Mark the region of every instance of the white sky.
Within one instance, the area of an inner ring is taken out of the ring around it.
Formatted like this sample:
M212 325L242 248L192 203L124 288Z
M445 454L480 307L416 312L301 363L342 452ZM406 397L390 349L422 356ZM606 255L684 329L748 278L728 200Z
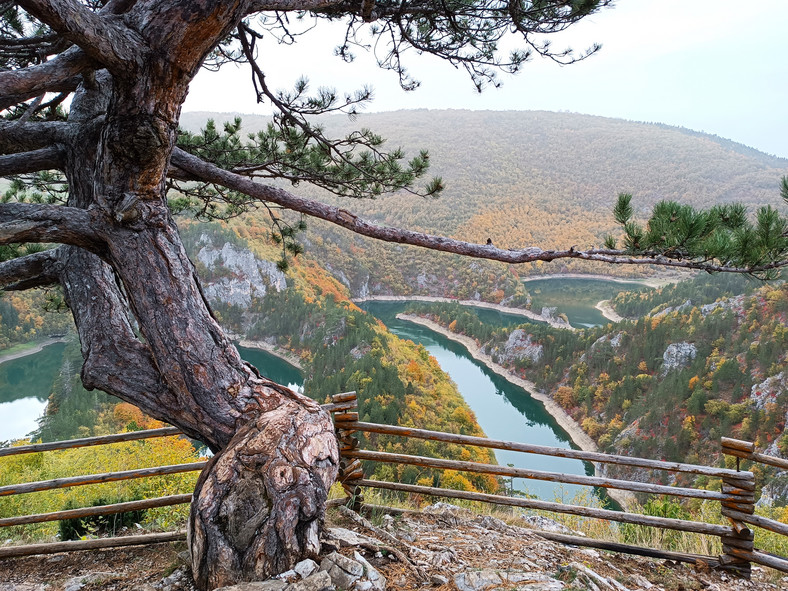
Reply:
M412 54L405 59L406 67L423 83L418 90L406 93L399 88L395 74L378 69L372 56L359 49L355 63L347 64L333 54L333 48L341 41L343 28L324 23L293 46L267 45L260 56L271 88L290 88L298 77L305 74L313 89L324 85L345 93L370 84L376 97L366 111L425 108L440 109L543 110L573 112L677 125L722 136L779 156L788 157L788 120L785 110L788 93L788 0L618 0L617 5L583 22L554 41L554 49L568 45L579 51L598 41L603 45L601 51L584 62L562 67L550 61L534 59L517 76L502 76L503 89L490 88L478 95L466 74L437 58ZM248 70L230 66L217 73L202 72L192 85L184 110L253 113L270 113L268 106L256 104Z

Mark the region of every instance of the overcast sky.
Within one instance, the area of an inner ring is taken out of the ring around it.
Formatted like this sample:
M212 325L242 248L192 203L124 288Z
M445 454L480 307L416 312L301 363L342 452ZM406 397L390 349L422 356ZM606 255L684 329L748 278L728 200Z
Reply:
M366 111L424 108L434 109L561 110L634 120L667 123L719 135L779 156L788 157L788 120L785 103L788 96L788 0L623 0L618 0L616 6L592 17L554 40L554 48L567 45L579 51L598 41L603 46L600 52L583 62L563 67L548 61L534 59L517 76L501 76L505 86L478 94L465 73L432 56L409 55L405 62L410 72L423 83L418 90L406 93L399 88L395 74L377 69L372 55L359 50L355 63L347 64L333 55L333 49L341 40L342 28L323 24L294 46L266 45L261 56L270 87L289 88L300 75L308 76L312 88L327 86L349 93L367 83L373 87L375 99ZM202 72L194 82L184 109L267 114L268 106L256 104L248 70L227 67L219 73Z

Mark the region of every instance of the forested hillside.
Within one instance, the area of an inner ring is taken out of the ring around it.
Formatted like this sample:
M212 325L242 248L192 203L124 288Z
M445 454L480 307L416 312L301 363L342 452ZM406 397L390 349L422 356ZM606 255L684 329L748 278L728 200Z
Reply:
M565 408L604 451L702 464L719 457L719 437L726 436L755 441L759 448L780 456L788 453L785 409L788 404L788 285L755 285L739 277L703 276L653 292L623 294L614 301L622 312L634 310L634 302L647 312L634 320L576 332L555 329L537 323L492 330L466 308L449 304L414 307L412 311L432 318L453 331L473 337L495 361L535 383ZM759 472L761 479L771 475Z
M6 293L0 294L0 351L18 345L45 338L51 335L59 335L67 332L74 325L70 315L59 313L48 313L55 312L60 306L61 300L58 294L40 290L30 292L18 293Z
M723 139L678 128L567 113L535 112L432 111L424 110L362 115L355 123L338 116L323 119L328 130L339 134L359 125L372 129L413 156L422 148L430 150L430 173L443 177L447 188L437 200L402 194L381 197L373 201L339 200L323 193L319 197L383 224L405 226L483 243L490 238L496 246L507 248L535 245L545 248L600 245L605 234L616 231L611 209L619 192L632 192L637 215L643 219L657 200L673 199L699 206L737 200L749 205L779 204L778 182L788 171L788 160L772 157ZM645 269L573 262L526 265L515 269L499 264L428 252L417 248L379 243L354 236L344 230L310 220L304 241L308 252L317 258L357 296L379 293L441 295L497 301L518 293L517 275L571 271L639 275ZM225 121L236 115L186 113L180 123L195 131L210 117ZM243 116L245 129L252 133L268 123L264 117ZM318 195L303 184L291 189L301 195Z

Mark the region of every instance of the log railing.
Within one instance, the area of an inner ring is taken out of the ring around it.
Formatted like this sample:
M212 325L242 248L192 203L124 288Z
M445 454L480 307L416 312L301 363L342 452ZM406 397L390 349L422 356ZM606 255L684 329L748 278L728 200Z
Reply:
M723 552L719 557L701 556L633 546L573 536L560 536L544 533L545 537L568 543L688 562L727 569L749 578L751 561L788 573L788 560L756 551L753 532L746 525L755 525L788 536L788 525L754 515L755 483L753 472L737 469L721 468L511 442L404 427L361 422L357 413L344 407L333 416L340 446L340 481L348 497L358 509L363 501L362 488L366 487L417 494L484 502L602 519L624 523L715 536L720 538ZM367 479L364 475L362 461L400 464L591 486L648 494L720 501L722 514L730 522L725 525L652 516L635 513L531 499ZM588 461L597 464L609 464L716 478L722 481L721 491L716 491L690 487L676 487L597 476L589 476L540 471L463 461L391 453L361 449L359 439L354 435L359 432L413 438ZM723 439L722 453L787 468L788 461L754 452L750 443ZM334 396L334 402L346 405L356 402L354 392Z
M60 478L48 480L0 486L0 497L64 488L202 470L207 462L191 463ZM110 515L129 511L191 503L191 494L181 494L99 506L85 507L32 515L25 515L0 518L0 528L101 515ZM0 548L0 558L133 545L140 545L186 539L183 531L108 538L13 546ZM0 449L0 457L102 445L160 437L180 435L180 430L174 427L164 428L46 443L11 447Z
M208 462L191 463L77 476L0 486L0 497L78 486L202 470ZM93 516L117 514L122 512L190 503L193 496L189 493L97 506L77 508L40 514L0 517L0 528ZM185 539L185 532L168 532L153 534L17 546L0 548L0 558L131 545L140 545ZM176 426L156 429L76 439L64 441L0 448L0 458L8 456L70 449L161 437L183 435ZM322 406L329 412L338 412L355 408L356 402L354 393L350 402L336 402Z
M753 525L788 537L788 524L754 514L755 487L753 485L749 502L722 502L722 513L730 522L737 533L733 538L723 539L723 550L740 562L755 562L788 573L788 559L757 551L754 547L754 535L746 525ZM788 469L788 460L755 451L755 443L723 437L721 443L723 454L734 457L738 469L742 459L783 469ZM732 483L723 481L723 489L734 487Z
M788 460L756 452L753 443L725 438L721 441L723 454L736 458L736 469L721 468L527 444L358 421L356 392L336 394L323 408L333 414L341 454L339 479L348 498L358 510L363 505L362 487L469 500L596 518L637 525L715 536L721 539L723 553L720 557L700 556L547 532L537 532L547 538L566 543L724 568L749 577L751 561L788 573L788 559L757 551L750 524L788 537L788 524L754 514L755 484L753 472L739 470L742 459L788 470ZM391 463L592 486L640 493L720 501L722 514L729 521L726 525L644 515L636 513L516 497L365 479L362 461ZM660 485L599 476L586 476L500 466L496 465L391 453L361 449L357 431L575 459L601 464L609 464L719 478L723 483L720 491ZM0 487L0 496L191 471L202 470L207 462L194 463L63 478ZM0 518L0 528L190 503L191 493L100 506L79 508L41 514ZM0 548L0 558L116 546L145 544L185 539L184 531L116 538ZM114 443L182 434L176 427L0 449L0 457Z

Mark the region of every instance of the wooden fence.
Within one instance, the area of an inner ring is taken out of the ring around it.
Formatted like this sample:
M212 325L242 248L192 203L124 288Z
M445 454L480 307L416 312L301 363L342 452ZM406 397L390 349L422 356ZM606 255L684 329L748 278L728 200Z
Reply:
M196 462L186 464L86 475L10 485L0 487L0 496L13 495L69 487L202 470L208 462ZM192 494L180 494L128 502L66 510L40 514L0 518L0 527L6 527L101 515L110 515L128 511L190 503ZM0 548L0 558L112 547L166 542L185 539L185 531L107 538L5 547ZM182 433L175 427L157 429L39 444L0 448L0 458L8 456L99 445L177 435Z
M723 552L719 557L693 555L548 532L536 531L539 535L559 542L692 563L728 569L749 577L751 561L788 573L788 559L756 551L751 524L788 537L788 524L754 515L755 482L753 472L739 470L739 461L743 459L788 469L788 461L755 452L753 443L722 438L722 453L736 458L737 469L729 469L519 443L411 428L362 422L358 420L356 393L334 394L332 403L322 407L333 414L340 447L340 481L350 501L359 509L362 500L361 489L367 487L431 496L462 499L608 520L623 523L716 536L721 539ZM640 493L720 501L722 514L730 522L726 525L644 515L635 513L524 498L365 479L362 461L400 464L599 487ZM662 485L598 476L575 475L455 460L416 456L361 449L355 432L374 433L587 461L597 464L608 464L718 478L723 482L720 491ZM202 470L208 462L184 464L55 479L0 487L0 496L129 479ZM73 509L42 514L0 518L0 527L38 523L189 503L192 495L182 494L101 506ZM185 538L184 531L0 548L0 558L181 540ZM182 434L176 427L0 449L0 457L129 441ZM331 501L338 504L348 499Z
M751 561L788 573L788 559L754 550L754 533L747 525L754 525L788 536L788 525L754 515L755 483L753 472L738 470L739 457L788 469L788 461L754 452L752 443L729 439L722 439L722 453L737 457L737 470L519 443L405 427L359 422L357 412L344 411L334 415L341 456L340 479L346 493L359 507L361 500L361 488L366 487L423 495L469 500L601 519L630 524L720 537L723 553L718 557L686 554L538 531L541 536L560 542L706 565L711 567L729 569L749 578ZM726 525L646 515L636 513L524 498L365 479L362 461L398 464L590 486L647 494L720 501L722 515L729 521ZM671 486L598 476L575 475L463 461L416 456L361 449L356 432L413 438L587 461L596 464L608 464L721 479L721 491ZM334 395L334 403L354 403L355 393Z
M92 474L41 481L0 486L0 496L14 495L70 487L202 470L208 463L198 462L98 474ZM47 513L0 518L0 528L76 518L114 514L130 511L190 503L193 496L189 493L113 504L72 509ZM16 546L0 548L0 558L23 556L71 551L176 541L185 539L185 531L141 535ZM161 437L183 435L177 427L164 428L38 444L0 448L0 458L15 455L102 445ZM352 401L321 405L327 412L336 412L355 408L355 393Z

